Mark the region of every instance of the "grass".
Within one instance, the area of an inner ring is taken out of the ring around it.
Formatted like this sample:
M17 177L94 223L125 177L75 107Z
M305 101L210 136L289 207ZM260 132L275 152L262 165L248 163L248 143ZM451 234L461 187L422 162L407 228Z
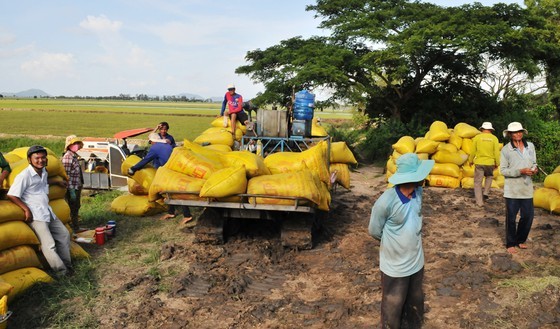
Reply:
M540 292L550 285L557 287L560 287L560 277L556 276L546 276L542 277L531 277L517 278L505 280L499 283L498 287L503 288L514 288L518 296L518 301L523 302L528 301L531 295L537 292Z

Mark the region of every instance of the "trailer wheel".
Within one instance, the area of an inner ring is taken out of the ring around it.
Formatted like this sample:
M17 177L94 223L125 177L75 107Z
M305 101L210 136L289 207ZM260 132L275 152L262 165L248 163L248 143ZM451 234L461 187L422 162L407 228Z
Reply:
M282 221L281 234L281 241L283 246L285 247L297 249L312 249L313 245L313 231L315 219L314 214L293 214L293 213Z
M202 212L197 221L197 225L193 229L195 237L195 242L199 243L214 244L223 244L225 239L224 238L224 226L225 220L221 213L213 209L209 208L205 208Z

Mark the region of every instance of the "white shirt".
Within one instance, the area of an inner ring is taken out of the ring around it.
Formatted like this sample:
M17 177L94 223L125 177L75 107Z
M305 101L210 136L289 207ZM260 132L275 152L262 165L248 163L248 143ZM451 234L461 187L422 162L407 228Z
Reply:
M48 175L47 170L43 168L42 174L40 177L31 165L30 165L19 174L16 177L7 194L19 198L27 205L31 212L35 221L50 222L50 217L57 218L49 204L48 192L49 194Z

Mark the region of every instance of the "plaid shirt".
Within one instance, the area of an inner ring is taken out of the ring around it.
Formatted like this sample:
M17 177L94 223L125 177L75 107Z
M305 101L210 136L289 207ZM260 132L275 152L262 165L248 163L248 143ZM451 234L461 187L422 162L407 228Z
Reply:
M68 177L68 189L81 189L83 185L83 179L82 170L80 165L78 161L78 155L69 150L62 156L62 162Z

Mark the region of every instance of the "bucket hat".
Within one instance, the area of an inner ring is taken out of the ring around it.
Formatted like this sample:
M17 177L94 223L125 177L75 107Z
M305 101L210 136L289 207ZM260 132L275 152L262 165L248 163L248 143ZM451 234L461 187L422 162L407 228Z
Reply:
M64 150L67 151L69 146L70 146L77 143L81 145L81 147L83 147L83 143L82 140L75 135L69 135L71 136L67 136L65 142L65 146Z
M389 183L396 185L415 182L419 182L425 179L430 172L434 165L435 161L433 160L420 160L416 153L406 153L399 157L396 161L397 170L389 179Z
M479 129L480 130L490 130L494 131L494 129L491 122L484 122Z
M507 137L508 133L522 131L526 134L528 134L528 130L524 129L520 122L511 122L508 126L506 130L503 131L503 136L506 137Z

